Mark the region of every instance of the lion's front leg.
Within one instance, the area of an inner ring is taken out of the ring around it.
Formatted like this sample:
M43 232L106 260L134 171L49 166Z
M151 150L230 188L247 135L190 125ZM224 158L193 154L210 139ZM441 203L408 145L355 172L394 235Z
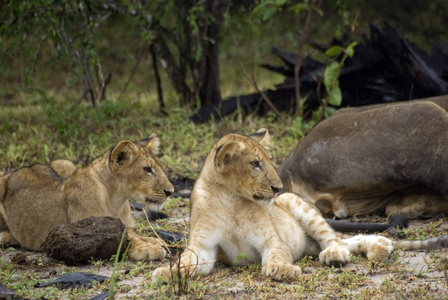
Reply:
M167 252L164 247L165 246L163 241L157 238L154 238L141 236L136 233L134 228L127 228L128 239L130 242L130 247L128 251L128 255L131 259L136 261L145 260L159 260L165 257Z
M319 255L319 258L322 263L328 266L340 266L349 262L350 258L350 252L348 246L338 237L319 212L307 202L295 194L289 193L285 193L275 198L275 204L294 217L308 234L311 237L318 243L322 250Z

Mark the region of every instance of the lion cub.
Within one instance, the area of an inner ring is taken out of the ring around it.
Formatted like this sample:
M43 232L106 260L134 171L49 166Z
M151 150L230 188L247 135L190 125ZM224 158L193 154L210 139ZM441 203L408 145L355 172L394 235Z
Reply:
M326 265L343 265L349 262L351 253L361 253L372 259L387 260L394 248L419 249L423 247L437 247L448 240L446 236L442 239L431 240L424 242L394 242L381 236L356 236L341 240L325 221L318 211L307 202L295 194L287 193L275 196L278 190L282 188L282 182L276 173L265 148L269 146L270 138L268 130L263 129L248 137L236 134L226 135L217 142L207 157L200 176L194 187L191 200L190 235L188 245L181 256L180 265L171 270L167 267L161 267L155 270L152 275L153 281L161 280L171 280L173 275L180 274L184 279L199 273L206 274L210 273L216 260L232 265L242 265L261 261L263 275L279 280L295 278L301 274L301 268L293 263L305 254L318 256L320 261Z
M50 230L57 225L71 223L92 216L104 217L109 216L118 218L125 224L131 245L128 254L132 260L153 260L163 258L166 254L162 240L141 236L136 233L134 219L131 214L128 198L133 198L138 201L147 203L154 210L158 210L168 195L174 193L174 188L163 171L156 156L159 150L159 139L154 135L137 143L125 140L120 142L84 168L77 169L74 164L66 160L55 161L48 165L35 165L23 168L0 177L0 233L0 243L17 242L27 249L39 251Z

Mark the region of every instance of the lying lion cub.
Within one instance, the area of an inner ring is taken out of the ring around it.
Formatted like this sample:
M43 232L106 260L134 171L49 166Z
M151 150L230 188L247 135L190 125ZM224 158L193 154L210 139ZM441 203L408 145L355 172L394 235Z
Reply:
M261 262L263 275L279 280L294 278L301 274L301 268L293 263L303 255L318 255L321 262L326 265L342 265L348 262L351 254L363 254L372 260L387 260L394 248L418 249L428 247L439 247L448 241L448 236L422 242L395 242L380 236L359 236L343 239L339 238L316 209L297 195L290 193L275 196L282 184L270 161L269 155L265 149L269 144L270 137L266 129L262 129L250 137L230 133L219 140L208 156L192 193L189 243L181 257L180 265L171 270L167 267L161 267L155 270L152 275L153 281L161 280L171 280L173 276L180 274L184 279L199 273L207 274L211 271L216 260L233 265L242 265L255 262Z
M84 168L78 169L71 162L64 160L58 160L49 165L35 165L18 170L0 177L0 232L3 231L0 237L0 243L18 242L27 249L39 251L50 230L57 225L71 223L92 216L104 217L109 216L118 218L125 224L131 245L128 253L130 258L136 260L153 260L163 258L166 254L161 240L138 235L135 231L134 219L131 214L128 199L132 197L136 200L148 203L151 209L157 210L165 200L167 196L174 192L174 188L163 171L156 156L159 150L159 142L154 133L151 137L136 143L129 141L122 141Z

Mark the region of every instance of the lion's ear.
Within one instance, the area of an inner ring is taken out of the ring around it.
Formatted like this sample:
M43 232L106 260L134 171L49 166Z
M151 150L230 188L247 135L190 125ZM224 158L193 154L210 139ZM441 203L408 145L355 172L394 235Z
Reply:
M240 155L245 148L244 144L238 141L231 141L220 146L216 149L214 159L215 166L216 166L219 172L225 171L224 170L227 165L228 165Z
M160 141L155 132L149 137L144 139L138 142L138 144L142 146L147 148L152 154L158 157L162 156L162 154L160 150Z
M262 128L255 133L250 134L249 137L255 140L262 146L267 149L269 149L270 145L270 135L267 129L263 128Z
M135 156L136 150L136 146L133 142L126 140L118 143L112 150L110 155L109 160L113 167L117 167L127 163L131 163Z

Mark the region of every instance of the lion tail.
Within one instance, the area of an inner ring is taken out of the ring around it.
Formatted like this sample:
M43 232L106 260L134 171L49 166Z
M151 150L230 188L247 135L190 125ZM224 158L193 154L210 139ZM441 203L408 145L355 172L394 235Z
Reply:
M432 250L444 248L448 248L448 235L444 235L444 236L437 237L425 240L403 241L393 241L393 245L395 249L410 250Z

